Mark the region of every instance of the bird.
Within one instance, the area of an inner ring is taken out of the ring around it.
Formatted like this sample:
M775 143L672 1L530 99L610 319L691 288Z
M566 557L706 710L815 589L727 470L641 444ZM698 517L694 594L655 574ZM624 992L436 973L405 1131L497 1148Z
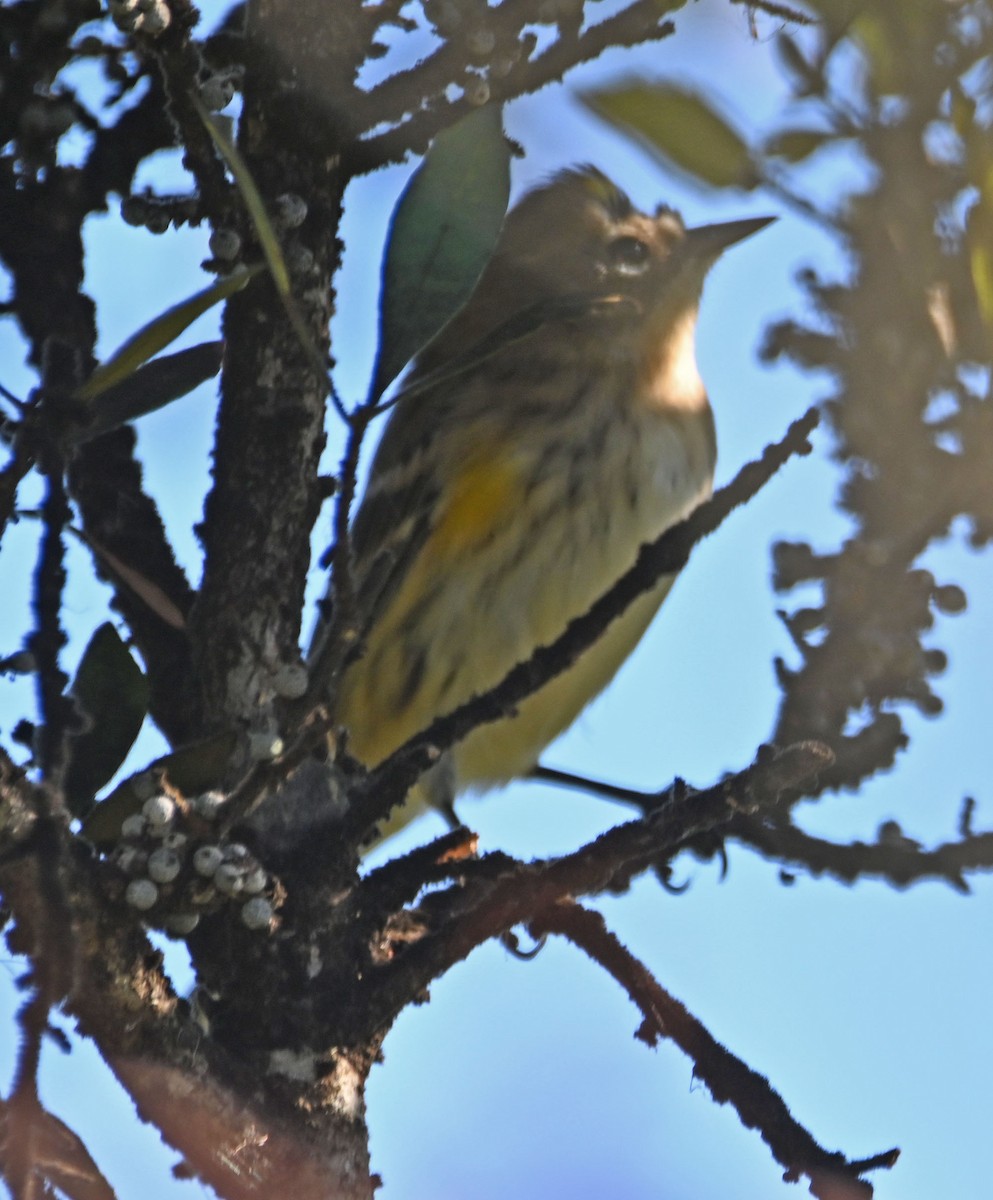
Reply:
M695 329L706 274L725 249L764 228L772 218L753 218L689 228L671 206L644 213L599 169L586 165L559 172L524 196L509 212L491 257L467 302L416 358L390 411L352 527L350 569L360 634L357 651L344 670L331 708L352 756L371 769L437 718L498 684L509 670L555 639L634 563L640 547L682 519L711 494L717 453L714 419L696 360ZM607 685L639 641L674 582L668 576L632 604L573 665L526 698L506 718L479 726L448 751L377 833L381 841L431 805L453 817L452 801L462 793L488 790L531 772L543 751Z

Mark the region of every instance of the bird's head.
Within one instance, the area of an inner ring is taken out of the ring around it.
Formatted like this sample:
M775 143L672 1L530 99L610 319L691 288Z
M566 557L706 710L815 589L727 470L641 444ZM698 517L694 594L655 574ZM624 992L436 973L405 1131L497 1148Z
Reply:
M581 315L585 299L597 316L612 309L645 348L688 320L692 325L706 274L726 248L767 226L773 218L748 219L687 229L679 213L663 204L652 215L638 211L625 193L597 168L585 166L559 172L547 183L527 193L509 213L496 248L467 305L440 337L439 358L475 343L524 310L541 311L541 305L575 299Z

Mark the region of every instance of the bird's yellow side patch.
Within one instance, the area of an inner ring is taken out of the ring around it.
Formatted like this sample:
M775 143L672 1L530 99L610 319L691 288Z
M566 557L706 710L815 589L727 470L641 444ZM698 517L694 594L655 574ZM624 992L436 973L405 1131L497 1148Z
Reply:
M443 500L442 513L424 549L424 564L429 571L438 563L479 545L512 522L518 505L519 471L513 459L486 455L479 455L468 460L451 484Z
M351 730L350 751L368 765L375 765L439 714L439 661L447 661L441 653L451 605L459 603L449 588L455 561L485 545L494 534L504 531L515 521L519 504L520 466L509 456L476 454L467 458L461 470L455 474L439 503L439 518L368 637L364 662L375 664L375 669L364 669L361 659L346 675L339 694L337 718ZM418 686L399 703L396 689L405 676L412 644L403 637L412 613L425 598L435 594L435 585L441 588L440 600L417 618L423 639L437 651Z

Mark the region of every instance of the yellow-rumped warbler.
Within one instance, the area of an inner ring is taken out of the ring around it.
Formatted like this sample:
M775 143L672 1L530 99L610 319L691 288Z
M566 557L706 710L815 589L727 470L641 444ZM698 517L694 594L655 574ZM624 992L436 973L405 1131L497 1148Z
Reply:
M707 271L725 248L767 225L766 218L686 229L677 212L662 206L653 217L637 212L625 194L593 167L563 172L522 199L509 215L495 251L469 301L419 357L385 428L354 525L352 569L364 648L344 674L334 711L355 757L372 767L437 717L497 684L511 668L555 638L632 564L640 546L686 515L711 492L716 450L714 424L695 358L694 335L699 298ZM390 825L390 833L428 802L446 806L459 791L499 784L530 771L542 751L608 683L642 635L673 582L668 577L625 612L574 666L521 703L513 716L478 728L448 754L426 789Z

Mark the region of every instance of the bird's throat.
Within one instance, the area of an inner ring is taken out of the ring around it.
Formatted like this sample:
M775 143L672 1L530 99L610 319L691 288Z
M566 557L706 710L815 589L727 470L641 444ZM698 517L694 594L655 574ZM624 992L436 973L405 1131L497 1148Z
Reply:
M640 348L639 393L650 404L658 408L686 412L697 412L707 407L706 391L696 361L695 338L698 311L695 305L674 314L659 314L659 319L650 323L648 335Z

